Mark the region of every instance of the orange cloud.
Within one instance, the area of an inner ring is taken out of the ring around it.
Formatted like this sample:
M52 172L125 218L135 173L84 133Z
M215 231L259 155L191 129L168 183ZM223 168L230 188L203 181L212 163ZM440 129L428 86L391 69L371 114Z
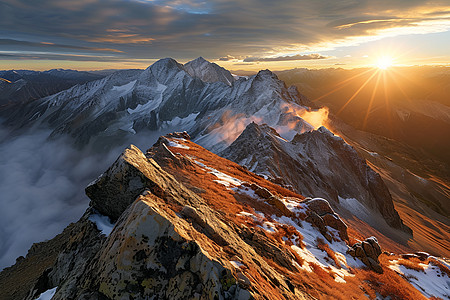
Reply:
M118 34L102 36L103 37L90 38L86 38L87 41L92 42L100 42L121 44L138 43L150 43L155 40L154 38L139 36L138 34L134 34L118 33Z

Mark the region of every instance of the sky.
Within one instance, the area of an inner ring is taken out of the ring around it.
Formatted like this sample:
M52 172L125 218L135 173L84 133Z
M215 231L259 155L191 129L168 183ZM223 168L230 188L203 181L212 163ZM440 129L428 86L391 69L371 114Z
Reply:
M450 2L446 0L429 1L417 0L278 0L171 0L167 1L155 0L1 0L0 5L0 69L23 69L46 70L54 68L66 68L84 70L130 68L146 68L160 58L171 57L183 63L201 56L231 70L256 70L268 68L274 70L298 68L363 67L376 65L380 57L388 57L393 65L423 65L427 64L450 65Z

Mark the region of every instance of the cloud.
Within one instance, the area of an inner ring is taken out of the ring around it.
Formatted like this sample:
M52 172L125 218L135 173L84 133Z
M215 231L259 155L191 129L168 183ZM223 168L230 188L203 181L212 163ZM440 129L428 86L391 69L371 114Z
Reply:
M316 53L314 54L296 55L288 56L268 57L248 57L244 59L244 62L260 62L279 61L286 61L307 60L311 60L326 59L333 58L330 56L321 55Z
M0 59L15 60L28 60L32 59L49 60L59 60L82 61L110 62L120 62L124 61L123 57L118 56L106 55L88 55L82 54L60 53L53 52L31 51L0 51Z
M222 61L229 61L237 59L236 57L229 55L225 55L227 56L221 57L217 60Z
M33 0L5 0L0 3L0 34L3 38L27 41L38 43L43 41L57 45L71 45L76 54L103 49L105 53L112 49L123 52L123 59L141 59L171 57L183 60L201 56L225 61L247 56L264 58L285 56L290 57L302 52L321 52L345 45L356 45L389 36L450 31L450 7L447 1L416 0L342 1L289 0L276 2L265 0L210 0L172 0L168 1L156 0L101 0L67 1L41 0L37 6ZM13 49L4 50L30 51L37 45L22 44ZM75 49L74 46L86 47L91 49Z
M19 40L9 39L0 39L0 45L3 46L27 46L41 48L60 48L64 49L83 50L96 51L121 53L124 52L116 49L104 48L87 47L83 46L71 45L57 44L49 42L36 42Z
M51 131L42 129L25 132L12 138L4 127L0 127L0 256L0 271L4 268L13 264L18 256L25 256L32 244L52 238L59 233L71 222L77 221L88 207L89 200L84 191L86 186L108 168L130 144L134 144L143 151L151 147L160 136L171 132L185 130L176 126L167 128L161 131L142 131L135 135L130 134L122 144L108 145L109 150L96 150L99 145L94 142L79 151L72 146L72 141L66 137L60 136L55 139L48 139Z

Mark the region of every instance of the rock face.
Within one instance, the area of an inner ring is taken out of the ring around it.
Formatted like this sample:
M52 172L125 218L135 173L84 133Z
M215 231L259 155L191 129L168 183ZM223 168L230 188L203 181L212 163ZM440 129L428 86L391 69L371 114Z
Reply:
M123 212L144 190L149 189L156 195L163 197L172 197L180 195L171 195L170 192L176 190L173 186L167 186L174 180L169 180L167 172L166 174L155 161L147 159L139 149L132 145L127 149L124 152L108 170L92 184L86 188L86 194L91 198L91 206L102 214L108 216L113 220L117 220ZM183 193L180 197L186 197Z
M228 299L237 298L240 294L250 298L250 293L241 289L232 275L231 271L224 266L224 262L213 259L206 251L201 248L200 243L192 239L195 235L189 222L177 216L163 207L167 205L162 199L148 192L138 198L122 216L119 220L115 229L97 256L100 263L91 269L94 274L90 286L99 286L98 292L111 299L119 295L123 297L137 297L143 299L155 296L162 299L203 298L211 299L215 297ZM228 282L229 286L223 286L221 282ZM109 257L116 257L111 261Z
M300 194L310 197L320 197L331 200L339 208L339 203L344 207L352 211L354 205L359 205L364 214L358 216L359 211L355 211L355 215L361 218L368 216L373 211L378 212L390 226L410 232L409 228L404 225L393 205L392 198L380 175L370 168L364 160L360 158L355 150L342 139L336 136L324 127L314 131L297 134L290 142L284 139L272 128L266 125L259 125L251 122L235 142L222 152L222 156L245 166L255 173L263 174L272 178L282 179L281 185L291 186ZM348 204L348 199L357 201L353 204Z
M200 57L196 59L185 64L184 68L191 76L199 78L205 82L218 82L220 81L226 84L231 86L235 79L229 71L221 67L214 63L211 63Z
M378 258L382 252L377 240L375 237L369 237L361 243L355 243L350 249L349 247L348 253L354 257L356 257L361 260L364 264L373 270L378 273L383 273L383 270L381 266Z

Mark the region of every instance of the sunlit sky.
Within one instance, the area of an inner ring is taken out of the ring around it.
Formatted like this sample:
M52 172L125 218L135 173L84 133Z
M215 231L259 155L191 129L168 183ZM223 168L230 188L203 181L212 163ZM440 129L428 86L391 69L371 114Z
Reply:
M309 68L341 67L346 68L376 66L382 57L387 57L391 65L424 65L431 64L450 65L450 1L390 0L307 0L212 0L208 1L192 0L63 0L1 0L0 5L0 69L26 69L45 70L55 68L67 68L83 70L129 68L146 68L159 58L172 57L183 63L200 56L231 70L243 70Z

